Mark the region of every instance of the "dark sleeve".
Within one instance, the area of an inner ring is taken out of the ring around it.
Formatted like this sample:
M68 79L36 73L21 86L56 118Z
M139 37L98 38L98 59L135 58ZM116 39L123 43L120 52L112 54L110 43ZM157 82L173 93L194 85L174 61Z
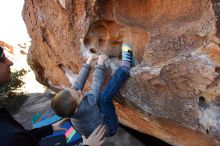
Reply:
M38 141L39 141L43 138L47 136L52 134L53 132L53 130L52 125L47 125L49 126L45 126L38 128L33 129L29 131L30 134Z
M88 78L89 74L91 70L91 68L89 64L83 64L83 66L79 73L78 77L77 77L72 86L72 88L75 88L77 90L82 90Z

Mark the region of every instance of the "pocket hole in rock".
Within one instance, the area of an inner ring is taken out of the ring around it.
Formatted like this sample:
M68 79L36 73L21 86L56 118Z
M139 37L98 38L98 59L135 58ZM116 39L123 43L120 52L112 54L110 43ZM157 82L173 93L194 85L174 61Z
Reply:
M93 53L97 53L97 52L94 48L90 48L90 52Z
M58 66L61 70L62 69L64 65L62 64L58 64Z
M209 134L209 130L207 129L206 128L206 133Z
M208 103L207 105L205 98L201 96L199 97L199 101L198 105L203 108L207 108L208 107Z

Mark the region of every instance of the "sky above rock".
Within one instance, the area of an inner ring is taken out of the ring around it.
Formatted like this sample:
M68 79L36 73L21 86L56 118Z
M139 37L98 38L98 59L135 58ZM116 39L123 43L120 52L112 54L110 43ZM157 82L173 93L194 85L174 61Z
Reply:
M1 20L0 25L0 40L4 41L10 44L11 45L16 46L20 43L27 42L30 40L29 36L27 33L26 27L22 17L22 12L24 1L25 0L0 0L0 16Z

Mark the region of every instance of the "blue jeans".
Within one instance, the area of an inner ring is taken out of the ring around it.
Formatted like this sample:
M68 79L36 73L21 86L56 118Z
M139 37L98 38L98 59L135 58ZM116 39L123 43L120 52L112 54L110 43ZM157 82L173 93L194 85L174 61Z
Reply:
M116 114L114 105L112 99L113 101L113 98L119 90L120 88L127 79L128 79L129 75L129 71L120 66L115 72L114 74L103 90L101 92L99 98L99 103L100 111L104 116L104 125L108 126L107 127L108 135L106 136L113 136L116 132L119 125L118 123L118 119Z

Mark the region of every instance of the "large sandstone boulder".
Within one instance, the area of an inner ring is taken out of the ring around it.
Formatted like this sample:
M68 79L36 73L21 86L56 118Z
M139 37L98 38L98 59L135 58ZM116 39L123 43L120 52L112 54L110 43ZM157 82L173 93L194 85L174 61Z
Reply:
M117 97L115 104L120 121L124 124L132 128L159 138L173 145L196 146L209 146L220 145L220 63L220 49L218 44L220 40L216 37L220 36L220 19L217 18L220 14L220 2L216 0L121 0L25 0L23 15L29 34L32 39L32 45L29 51L29 64L35 72L37 77L38 81L54 89L63 84L70 86L76 76L88 54L91 52L99 54L104 52L112 58L105 63L108 69L108 73L112 74L118 65L120 56L120 47L123 41L127 41L133 46L134 54L138 65L132 69L130 78L123 87ZM91 78L86 85L85 91L89 88L91 82Z

